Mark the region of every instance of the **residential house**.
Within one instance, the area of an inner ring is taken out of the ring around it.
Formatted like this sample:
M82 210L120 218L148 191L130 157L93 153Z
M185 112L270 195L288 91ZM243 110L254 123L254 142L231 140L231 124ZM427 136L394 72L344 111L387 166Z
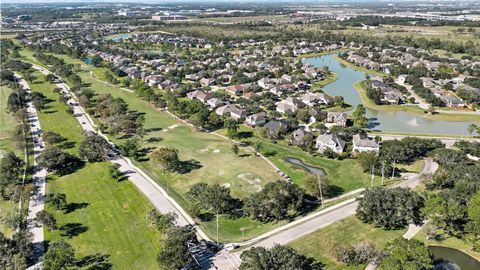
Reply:
M292 133L292 144L296 146L303 146L308 144L314 141L314 139L313 134L307 131L306 132L304 128L299 128Z
M290 127L290 123L288 121L284 120L272 120L265 124L264 127L267 137L272 138L277 138L288 131Z
M210 86L214 84L215 82L215 80L211 78L203 78L201 79L200 80L200 84L204 87Z
M327 123L333 123L337 125L344 126L348 125L347 124L348 115L346 113L340 112L328 112L326 120Z
M353 147L352 151L355 153L356 152L365 152L369 151L374 152L378 154L380 147L379 143L378 143L373 139L366 137L368 138L362 138L361 134L357 134L353 135Z
M295 113L299 109L305 106L305 105L300 99L293 97L289 97L277 103L276 111L280 112L281 113L285 113L291 111L289 112Z
M334 152L339 154L343 152L345 145L345 141L339 138L334 134L326 133L319 135L316 140L316 147L320 153L324 153L326 149L330 149Z
M252 114L247 116L246 119L246 124L253 127L265 124L267 115L265 112L260 112L258 113Z

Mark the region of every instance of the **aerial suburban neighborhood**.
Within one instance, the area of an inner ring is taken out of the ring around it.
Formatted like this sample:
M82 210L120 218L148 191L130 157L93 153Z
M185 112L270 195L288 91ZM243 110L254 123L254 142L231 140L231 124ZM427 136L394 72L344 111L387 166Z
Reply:
M480 270L480 4L473 0L391 1L215 1L61 1L7 0L1 4L0 53L0 269L97 269L155 269L286 270L341 269Z

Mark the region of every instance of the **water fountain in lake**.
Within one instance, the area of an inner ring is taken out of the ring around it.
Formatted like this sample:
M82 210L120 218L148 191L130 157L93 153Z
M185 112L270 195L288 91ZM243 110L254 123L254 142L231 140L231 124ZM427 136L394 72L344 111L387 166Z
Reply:
M409 124L413 126L419 126L419 124L417 118L414 116L412 119L407 122Z

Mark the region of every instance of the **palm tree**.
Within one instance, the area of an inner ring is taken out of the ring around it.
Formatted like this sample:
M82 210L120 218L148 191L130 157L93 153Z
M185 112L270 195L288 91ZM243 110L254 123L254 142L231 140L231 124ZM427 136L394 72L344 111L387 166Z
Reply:
M470 124L467 129L467 130L469 133L469 134L473 136L474 133L479 131L480 127L475 124Z

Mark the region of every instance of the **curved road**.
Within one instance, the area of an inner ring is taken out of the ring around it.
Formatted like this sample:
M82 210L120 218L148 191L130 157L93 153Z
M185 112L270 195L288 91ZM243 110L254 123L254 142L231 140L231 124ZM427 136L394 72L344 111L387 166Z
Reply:
M317 216L295 226L282 231L272 236L259 241L251 246L268 248L273 246L276 244L286 244L297 239L338 221L342 220L355 214L359 202L355 200L352 202L337 208L322 215ZM432 158L425 158L425 165L421 173L404 175L406 180L393 186L394 187L399 187L412 188L420 184L422 174L434 173L438 169L438 164L434 162ZM240 257L241 254L244 250L237 252L229 252L225 250L214 258L213 262L218 269L227 270L237 269L241 262Z

